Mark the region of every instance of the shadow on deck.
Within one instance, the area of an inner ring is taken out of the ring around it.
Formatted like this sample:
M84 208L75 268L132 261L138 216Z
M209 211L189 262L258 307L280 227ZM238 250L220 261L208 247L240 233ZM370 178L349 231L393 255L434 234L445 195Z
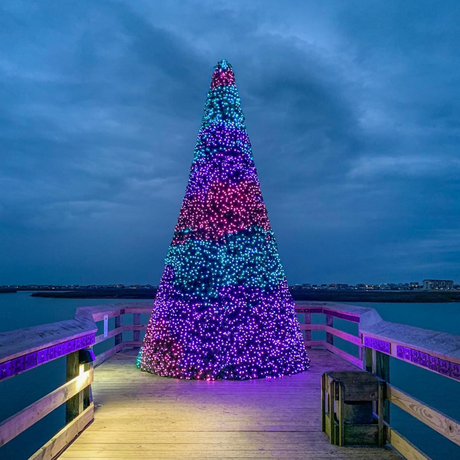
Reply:
M326 350L313 349L309 351L312 363L310 371L290 377L244 381L221 381L211 382L168 379L141 372L135 368L135 358L126 352L114 356L96 370L93 391L96 413L94 422L59 458L110 459L181 459L194 458L225 459L236 458L305 460L310 459L401 459L394 450L383 448L336 447L330 444L326 435L321 432L320 393L321 375L327 370L357 370L354 366Z

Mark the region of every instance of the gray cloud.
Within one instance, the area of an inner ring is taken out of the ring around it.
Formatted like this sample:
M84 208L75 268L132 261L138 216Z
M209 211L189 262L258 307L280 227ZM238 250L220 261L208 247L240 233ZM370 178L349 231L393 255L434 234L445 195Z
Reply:
M454 1L435 4L425 1L277 2L177 2L121 1L39 2L4 1L0 7L0 233L0 284L43 282L158 282L186 184L194 145L213 65L225 56L234 66L263 192L290 282L372 282L440 277L455 278L460 264L458 154L460 139L458 28L455 22L460 8Z

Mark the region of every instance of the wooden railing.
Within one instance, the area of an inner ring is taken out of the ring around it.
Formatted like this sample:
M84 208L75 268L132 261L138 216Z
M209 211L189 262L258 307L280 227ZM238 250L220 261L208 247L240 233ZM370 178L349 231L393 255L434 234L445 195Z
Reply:
M141 314L151 314L151 303L123 303L119 304L77 308L74 319L0 334L0 382L61 357L67 356L66 382L57 389L0 423L0 448L61 405L66 404L66 425L30 458L35 460L56 458L94 419L94 407L90 388L93 380L94 368L125 348L137 348L141 346L140 333L146 329L146 325L141 323ZM296 302L296 312L301 320L301 330L305 332L305 347L322 347L351 363L360 369L374 373L386 381L386 400L382 414L376 414L386 425L386 440L407 459L429 459L390 425L390 402L422 422L456 444L460 446L460 423L390 384L390 357L403 361L460 382L460 336L383 321L375 309L342 304L317 302ZM80 350L109 341L113 340L112 346L96 356L94 363L80 364ZM336 318L355 324L356 334L341 330L334 325ZM342 349L339 343L334 343L336 337L358 347L357 357ZM312 331L324 331L326 340L312 340ZM312 322L312 314L324 315L324 322L320 324ZM133 331L133 340L124 340L123 333ZM109 320L113 318L114 327L109 329ZM102 332L98 334L98 323L102 323Z
M65 403L65 427L29 458L36 460L53 459L87 427L94 420L94 406L90 387L94 377L94 368L124 348L141 347L140 331L146 329L145 325L140 324L140 313L151 313L151 305L144 303L131 303L78 308L73 320L64 321L27 328L0 334L0 385L1 382L65 356L66 360L66 382L50 393L0 423L0 448ZM96 356L94 363L80 363L80 351L109 340L114 339L114 346ZM133 324L123 325L122 317L128 314L133 316ZM133 331L133 341L123 341L124 331ZM104 322L103 332L97 336L97 322ZM110 318L115 318L115 328L109 331L108 324Z
M460 423L457 421L390 384L390 357L403 361L426 370L460 382L460 336L401 324L384 321L374 309L350 305L318 302L300 302L296 302L296 313L301 317L301 330L305 331L305 347L323 347L363 370L373 373L386 381L386 399L382 413L375 416L382 417L386 430L386 440L407 459L421 460L430 458L390 426L390 402L454 443L460 447ZM358 332L356 336L333 327L335 317L358 324ZM338 337L348 342L358 346L358 358L334 345L334 337ZM327 340L317 341L311 340L311 331L324 330ZM325 316L325 321L320 324L312 324L311 314L319 314Z

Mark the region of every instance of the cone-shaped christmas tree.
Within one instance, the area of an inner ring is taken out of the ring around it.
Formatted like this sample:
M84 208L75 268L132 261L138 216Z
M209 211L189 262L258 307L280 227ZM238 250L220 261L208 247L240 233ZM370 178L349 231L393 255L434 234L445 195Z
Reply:
M138 368L162 376L192 379L244 379L288 375L308 370L309 363L289 290L263 200L231 65L223 59L215 67L195 150L188 184L173 238L138 361Z

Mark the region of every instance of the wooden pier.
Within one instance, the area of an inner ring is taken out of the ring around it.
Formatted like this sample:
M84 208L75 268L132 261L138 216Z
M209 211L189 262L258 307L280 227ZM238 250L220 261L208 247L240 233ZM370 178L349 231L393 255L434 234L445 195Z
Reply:
M30 458L35 459L72 458L95 459L105 458L122 459L144 458L157 459L211 458L324 459L398 459L401 455L410 460L429 459L390 425L390 406L396 405L460 446L460 423L389 384L390 359L397 359L460 382L460 336L386 322L371 308L315 302L299 302L296 308L312 362L309 372L278 379L209 382L168 379L141 372L135 367L135 359L145 325L141 323L141 314L150 314L150 305L135 303L78 308L73 320L0 334L0 382L64 356L67 362L67 380L62 386L0 423L0 448L62 405L66 406L65 426ZM330 444L328 437L321 429L321 377L324 372L358 370L371 372L385 381L385 410L373 415L384 422L386 447L339 447ZM97 356L94 363L82 363L81 350L105 342L114 344ZM336 327L337 319L356 324L356 333L346 332ZM343 349L336 337L354 345L357 352L353 354ZM311 324L312 314L325 316L324 324ZM323 331L326 340L312 340L312 331ZM134 334L131 340L124 340L124 333ZM108 328L110 318L115 318L113 329Z

